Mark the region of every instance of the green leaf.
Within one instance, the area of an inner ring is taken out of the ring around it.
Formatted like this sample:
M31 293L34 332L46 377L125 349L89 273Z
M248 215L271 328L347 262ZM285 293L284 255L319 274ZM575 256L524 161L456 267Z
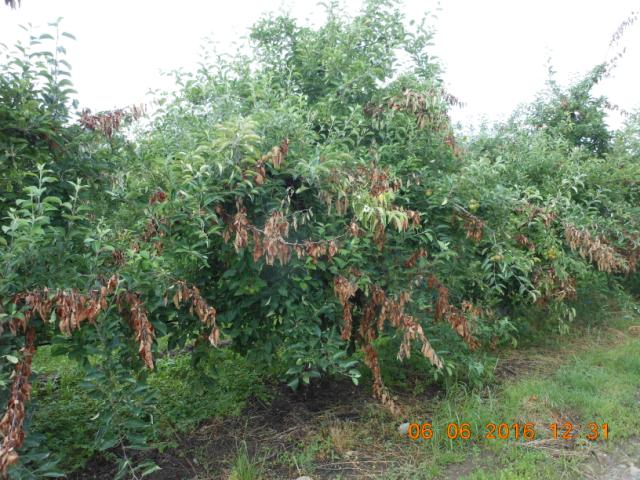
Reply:
M140 476L144 477L162 469L161 467L152 462L144 462L138 466L138 468L143 469Z
M16 357L12 355L5 355L6 360L13 364L17 364L19 361L20 360Z

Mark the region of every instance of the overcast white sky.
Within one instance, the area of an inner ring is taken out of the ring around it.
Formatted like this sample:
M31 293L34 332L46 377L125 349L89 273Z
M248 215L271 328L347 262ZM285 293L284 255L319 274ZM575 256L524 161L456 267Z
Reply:
M173 1L163 0L22 0L22 7L13 11L0 3L0 43L13 44L21 35L18 24L43 25L63 16L62 28L77 36L77 41L67 43L68 59L73 67L73 79L81 104L97 111L145 101L148 89L167 85L158 72L193 65L197 62L202 38L212 36L224 50L247 33L247 29L263 12L289 9L304 22L306 18L317 22L322 11L315 0L237 0L221 2L190 0ZM466 107L454 113L454 120L476 123L482 115L492 121L506 116L520 103L531 99L545 84L547 59L551 58L559 80L564 82L586 71L612 54L608 48L611 35L632 10L640 10L640 0L442 0L434 24L437 30L433 52L441 58L446 70L445 79L451 92L466 103ZM627 51L614 76L603 83L599 90L624 109L640 108L640 21L629 29L622 42ZM426 11L436 12L437 0L405 0L402 6L408 18L420 19ZM360 0L345 1L351 11L358 10Z

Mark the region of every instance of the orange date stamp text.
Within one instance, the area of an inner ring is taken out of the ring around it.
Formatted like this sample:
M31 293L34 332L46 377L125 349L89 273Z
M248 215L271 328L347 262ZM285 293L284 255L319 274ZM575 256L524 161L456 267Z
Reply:
M591 441L602 440L608 440L610 431L608 423L589 422L582 429L580 425L568 422L556 422L548 424L537 424L533 422L514 422L486 423L480 431L469 422L452 422L438 429L428 422L422 423L409 423L406 435L412 440L431 440L436 435L442 435L451 440L475 440L479 438L490 440L500 440L533 441L540 433L546 438L569 440L581 438Z

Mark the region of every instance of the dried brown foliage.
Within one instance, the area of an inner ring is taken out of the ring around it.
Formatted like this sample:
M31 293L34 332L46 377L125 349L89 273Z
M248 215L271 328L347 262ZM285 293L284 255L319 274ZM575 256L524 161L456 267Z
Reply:
M330 239L327 249L327 256L329 261L331 261L333 257L337 254L339 250L339 246L336 240L332 239L331 241Z
M535 243L528 238L528 237L523 234L518 234L515 238L516 242L520 245L528 249L529 251L534 252L536 248L536 247Z
M261 160L256 163L254 171L254 181L256 185L263 185L266 179L266 172L265 163Z
M162 203L166 201L167 197L165 192L161 190L157 190L149 199L149 204L153 205L154 204L158 203Z
M466 315L456 307L452 306L445 316L448 322L452 327L469 346L471 350L477 349L480 345L476 338L472 335Z
M59 319L59 328L62 334L69 336L75 330L81 327L82 322L86 321L93 324L100 311L107 308L106 295L106 288L100 291L99 293L95 290L86 295L81 294L75 289L68 291L59 291L56 295L54 302L55 304L56 314Z
M263 164L269 162L276 168L280 168L288 152L289 148L289 139L285 138L279 146L273 147L271 151L267 154L263 155L259 161ZM264 174L263 176L262 176L264 181Z
M174 307L179 308L182 303L190 303L189 310L191 314L195 314L204 325L211 329L208 338L209 343L214 346L218 346L220 337L220 330L216 323L216 317L217 313L216 309L208 304L201 295L199 289L194 286L189 287L184 281L178 281L175 287L176 291L173 297Z
M11 389L6 412L0 421L0 432L2 439L0 446L0 477L8 479L7 468L18 462L19 456L17 452L23 444L25 436L23 426L25 415L25 403L30 399L31 387L29 381L33 356L35 352L35 331L29 327L25 337L25 345L21 350L22 359L15 365Z
M382 377L379 364L377 352L370 343L365 343L361 346L364 353L364 362L371 370L373 378L373 387L372 385L373 396L394 415L400 415L402 411L396 399L392 397L388 390L385 386Z
M567 299L572 300L577 297L576 279L572 277L560 281L558 288L556 289L555 296L558 299L563 300Z
M137 120L143 116L145 112L145 108L142 104L133 106L128 109L118 109L96 114L91 114L89 110L84 110L79 121L80 125L92 131L98 131L110 140L115 132L119 131L124 120Z
M447 145L451 150L454 156L458 157L462 154L462 150L458 145L452 132L448 134L447 134L444 140L445 145Z
M360 228L357 222L356 221L352 221L349 226L348 230L351 236L355 237L359 237L363 235L363 233Z
M247 245L249 228L250 224L247 218L246 209L238 204L237 212L233 217L232 221L227 223L227 228L223 234L223 238L225 242L229 241L232 235L234 236L234 247L236 251L238 251ZM227 215L224 219L228 219Z
M120 313L127 318L139 345L139 354L145 365L150 369L154 368L152 349L154 338L154 329L139 293L122 291L115 296L119 281L114 274L97 290L92 290L86 294L79 293L77 289L61 290L52 293L46 288L21 293L12 297L12 303L21 308L21 315L17 315L0 325L0 334L7 328L14 335L25 334L25 346L22 350L22 359L15 367L10 397L5 415L0 422L0 432L2 439L0 446L0 477L6 478L7 468L18 461L18 451L24 439L23 424L25 409L24 404L28 400L31 388L28 381L31 373L31 362L34 351L35 331L30 322L37 313L44 323L49 322L53 309L59 321L59 330L68 336L85 322L93 324L100 313L108 308L108 301L110 297L114 300ZM216 309L205 302L196 286L189 287L185 282L179 281L175 286L176 292L172 301L178 309L182 303L189 303L190 313L195 314L210 330L208 341L215 346L219 345L220 331L216 323Z
M401 96L390 99L387 104L388 108L392 110L405 111L415 115L417 127L421 129L429 125L436 131L443 129L450 124L448 115L443 111L438 111L432 107L436 91L428 91L425 95L406 88Z
M620 24L612 36L609 46L612 47L618 44L620 40L623 36L626 30L636 22L638 17L638 11L632 11L628 17Z
M265 260L268 265L273 265L276 258L279 260L281 265L287 264L292 253L285 239L288 235L289 229L289 224L282 213L278 211L274 211L265 224L263 234L263 245Z
M529 223L537 219L541 219L545 227L549 228L554 223L557 218L557 213L547 207L541 207L535 206L529 203L526 203L522 206L515 208L516 213L527 213L527 220L524 224Z
M115 266L119 267L125 264L126 260L124 252L120 250L114 250L112 253L112 259Z
M164 230L162 227L167 225L168 221L164 218L157 219L155 218L150 218L147 223L144 231L141 236L142 241L147 242L153 238L158 237L162 238L166 235Z
M144 231L140 236L140 240L146 243L157 237L161 239L165 237L167 229L169 225L169 220L165 217L158 217L153 216L147 220ZM152 205L165 202L167 199L166 193L161 190L157 190L149 199L149 204ZM162 255L165 246L161 240L156 239L151 244L157 256ZM123 253L119 251L113 255L114 262L116 266L122 266L125 262L125 257ZM140 242L135 241L131 245L132 252L139 253L141 245Z
M441 101L450 106L462 106L463 104L459 99L445 91L443 88L434 88L421 93L408 89L403 90L402 94L388 99L386 103L382 105L378 105L371 103L366 104L363 108L363 113L367 116L374 118L380 118L386 109L394 111L403 111L413 114L416 118L416 125L420 130L428 126L435 131L449 130L449 133L445 139L445 143L453 150L457 156L460 152L453 139L450 129L451 122L446 110L439 105Z
M474 307L469 301L463 301L462 306L462 310L449 303L449 291L433 274L428 278L428 284L429 288L436 289L437 293L436 306L434 318L437 320L446 320L451 326L469 346L472 350L478 348L480 344L472 334L468 322L467 315L480 316L481 311L478 307Z
M427 252L425 248L420 248L420 249L413 253L411 257L407 260L404 263L404 267L407 268L413 268L416 264L419 259L427 256Z
M324 255L326 255L327 251L327 245L323 242L319 243L305 242L304 248L304 252L312 259L313 263L317 263L318 258Z
M101 311L107 309L107 297L113 294L117 288L118 280L116 276L112 276L99 290L92 290L87 295L79 293L76 288L69 291L58 290L52 296L47 288L22 293L15 296L12 301L16 306L25 307L21 317L14 318L0 326L1 333L6 325L15 336L19 331L26 332L33 314L37 313L44 322L48 322L53 308L59 321L60 332L66 335L79 328L83 322L93 323Z
M351 337L352 321L351 306L349 301L355 294L357 287L349 282L345 277L339 276L334 278L334 291L343 307L343 321L344 323L341 336L342 340L347 340Z
M259 232L256 230L252 230L253 248L254 246L253 253L253 259L255 263L263 256L264 252L262 245L262 243Z
M258 228L250 223L246 215L246 209L241 207L233 218L218 207L215 211L226 221L227 227L223 233L223 240L228 243L234 234L234 246L237 252L247 245L249 231L251 231L253 246L253 260L257 261L264 256L267 265L274 265L276 258L282 266L288 263L293 250L299 259L309 256L315 264L321 256L325 256L330 262L340 249L338 240L347 234L339 235L331 239L318 241L290 242L286 240L289 234L290 224L286 219L283 213L279 211L273 211L267 220L263 229ZM353 223L349 230L357 228L357 224ZM294 229L296 224L294 220Z
M386 320L395 328L404 331L403 339L398 354L398 360L410 357L411 342L418 339L422 344L421 353L437 368L442 368L443 364L432 347L419 323L411 316L405 313L404 309L410 298L409 292L403 292L396 298L389 298L381 287L374 285L371 289L369 300L366 305L362 306L362 314L360 320L360 326L356 338L365 354L365 363L371 369L373 376L373 395L394 414L400 413L401 409L385 387L381 376L377 353L373 347L372 343L383 330ZM342 340L349 340L352 336L352 322L351 299L355 296L357 287L341 276L334 278L334 291L343 307L343 325Z
M568 300L574 300L577 296L576 283L576 279L572 277L561 279L557 276L555 268L547 268L535 272L532 278L532 282L536 287L542 293L535 303L540 306L544 306L551 300L561 301Z
M466 233L466 237L473 240L477 242L481 240L483 235L483 230L485 225L483 221L476 217L468 217L464 219L464 228Z
M94 323L99 313L108 307L107 298L115 292L118 284L118 278L114 275L98 290L92 290L86 294L81 294L77 289L65 290L59 290L52 294L47 288L25 292L15 295L12 300L15 305L23 308L22 316L14 318L0 326L0 332L7 326L14 335L27 331L31 319L36 312L44 323L49 322L51 313L55 309L56 315L59 320L59 329L64 335L69 335L75 330L81 327L83 322Z
M454 205L455 210L452 221L455 223L459 217L464 221L463 226L467 238L471 239L477 242L482 239L485 226L485 222L481 219L459 205Z
M289 150L289 139L285 138L280 145L274 147L266 154L261 156L252 169L243 172L243 178L247 178L252 177L255 184L258 185L262 185L265 183L267 176L266 167L266 163L271 163L274 168L280 168Z
M382 251L384 249L385 241L385 231L386 227L382 221L378 220L375 225L373 235L373 241L376 246Z
M428 287L432 289L437 289L438 294L436 304L435 319L439 320L443 319L447 311L449 306L448 297L448 291L438 280L434 275L430 275L428 282Z
M153 340L155 335L153 327L148 318L147 311L138 293L125 292L118 296L118 306L121 311L126 309L129 323L132 329L135 333L135 338L139 345L138 353L145 364L149 369L154 369L152 350Z
M420 213L413 210L406 210L406 212L408 219L412 222L412 226L415 228L421 225L421 215Z
M422 328L414 319L412 316L404 315L402 318L402 330L404 331L404 335L398 355L399 360L410 357L410 346L412 341L416 339L422 343L421 351L422 355L430 361L435 367L439 369L443 367L443 363L434 350L426 337Z
M564 233L567 242L572 251L576 251L583 258L595 263L598 269L603 272L610 273L628 273L634 270L638 258L634 256L630 263L615 248L608 244L605 238L601 236L592 236L587 229L579 229L570 224L565 224Z
M372 168L368 173L368 178L370 186L370 190L369 191L371 196L377 196L382 194L390 188L388 180L388 172L386 169Z
M372 165L357 165L353 171L349 171L333 169L329 175L328 183L343 185L346 191L339 191L335 202L337 214L342 214L346 213L349 203L347 194L356 190L362 190L366 189L372 197L376 197L388 191L398 191L401 185L399 179L392 179L389 169L379 167L374 164ZM333 194L327 191L321 191L321 197L325 204L329 207L333 204Z

